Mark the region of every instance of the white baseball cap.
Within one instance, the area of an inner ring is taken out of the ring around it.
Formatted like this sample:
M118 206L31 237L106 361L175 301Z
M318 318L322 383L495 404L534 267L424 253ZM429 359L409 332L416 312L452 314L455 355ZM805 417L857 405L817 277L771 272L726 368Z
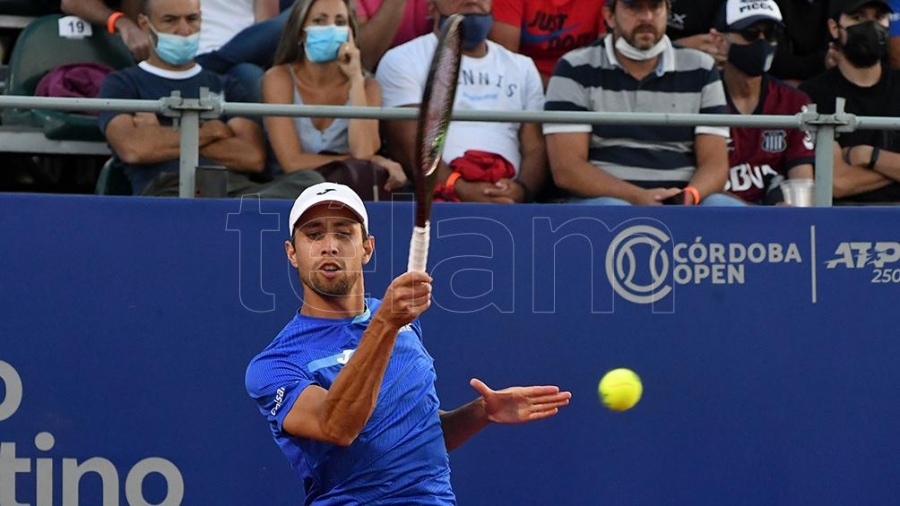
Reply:
M758 22L763 21L772 21L779 25L783 25L783 18L778 4L773 0L727 0L724 6L724 19L720 19L719 30L742 30L749 27Z
M289 215L289 230L292 235L297 223L305 212L315 206L322 204L340 204L354 212L362 225L364 237L368 234L368 217L366 209L362 200L355 191L345 185L334 183L326 182L314 185L303 191L295 201Z

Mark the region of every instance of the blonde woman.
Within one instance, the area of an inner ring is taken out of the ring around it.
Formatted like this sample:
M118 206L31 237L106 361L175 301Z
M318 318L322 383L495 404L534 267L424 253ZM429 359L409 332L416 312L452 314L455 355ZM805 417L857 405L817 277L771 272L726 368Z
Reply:
M382 106L381 88L374 79L364 74L359 49L356 44L356 21L348 0L297 0L289 16L275 58L275 64L265 75L263 81L263 100L267 103L342 106ZM373 192L372 183L379 184L386 191L396 190L405 184L406 177L400 165L377 154L381 146L378 121L373 119L267 117L264 122L272 148L283 171L287 173L303 170L319 170L327 179L351 185L366 196Z

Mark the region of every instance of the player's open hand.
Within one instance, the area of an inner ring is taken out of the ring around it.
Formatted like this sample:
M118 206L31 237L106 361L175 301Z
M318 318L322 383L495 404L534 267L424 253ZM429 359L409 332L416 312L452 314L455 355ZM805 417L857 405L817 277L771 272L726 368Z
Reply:
M426 272L408 272L395 278L386 292L381 305L376 312L375 317L384 319L398 329L410 323L420 316L431 305L432 279Z
M473 378L469 384L483 397L485 414L490 422L509 424L515 424L548 418L555 415L560 408L569 404L571 397L571 392L561 392L558 386L542 386L512 387L497 391L491 389L480 380Z

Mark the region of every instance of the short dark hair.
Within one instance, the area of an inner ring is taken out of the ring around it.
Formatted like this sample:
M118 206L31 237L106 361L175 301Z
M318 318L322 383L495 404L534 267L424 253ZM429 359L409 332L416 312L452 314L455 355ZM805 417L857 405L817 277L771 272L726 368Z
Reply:
M830 7L830 17L836 21L839 20L842 14L851 14L870 4L876 4L872 6L879 6L889 13L894 11L886 0L832 0Z

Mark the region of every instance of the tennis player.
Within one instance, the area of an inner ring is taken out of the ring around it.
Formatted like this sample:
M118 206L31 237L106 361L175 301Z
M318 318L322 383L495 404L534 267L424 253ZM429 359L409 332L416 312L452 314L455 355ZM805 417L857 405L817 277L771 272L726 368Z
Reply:
M304 483L308 505L339 504L390 504L455 505L450 476L448 453L491 423L517 424L551 417L568 404L571 394L553 386L514 387L496 391L474 378L470 383L480 397L453 411L441 411L434 384L436 377L432 358L423 346L419 317L430 305L432 277L422 272L408 272L395 278L386 291L383 300L365 297L362 269L374 252L375 240L369 233L368 214L361 199L347 186L324 182L309 188L297 198L289 215L291 238L285 244L288 259L298 271L304 292L302 307L271 344L251 361L246 374L246 388L266 418L274 438Z

